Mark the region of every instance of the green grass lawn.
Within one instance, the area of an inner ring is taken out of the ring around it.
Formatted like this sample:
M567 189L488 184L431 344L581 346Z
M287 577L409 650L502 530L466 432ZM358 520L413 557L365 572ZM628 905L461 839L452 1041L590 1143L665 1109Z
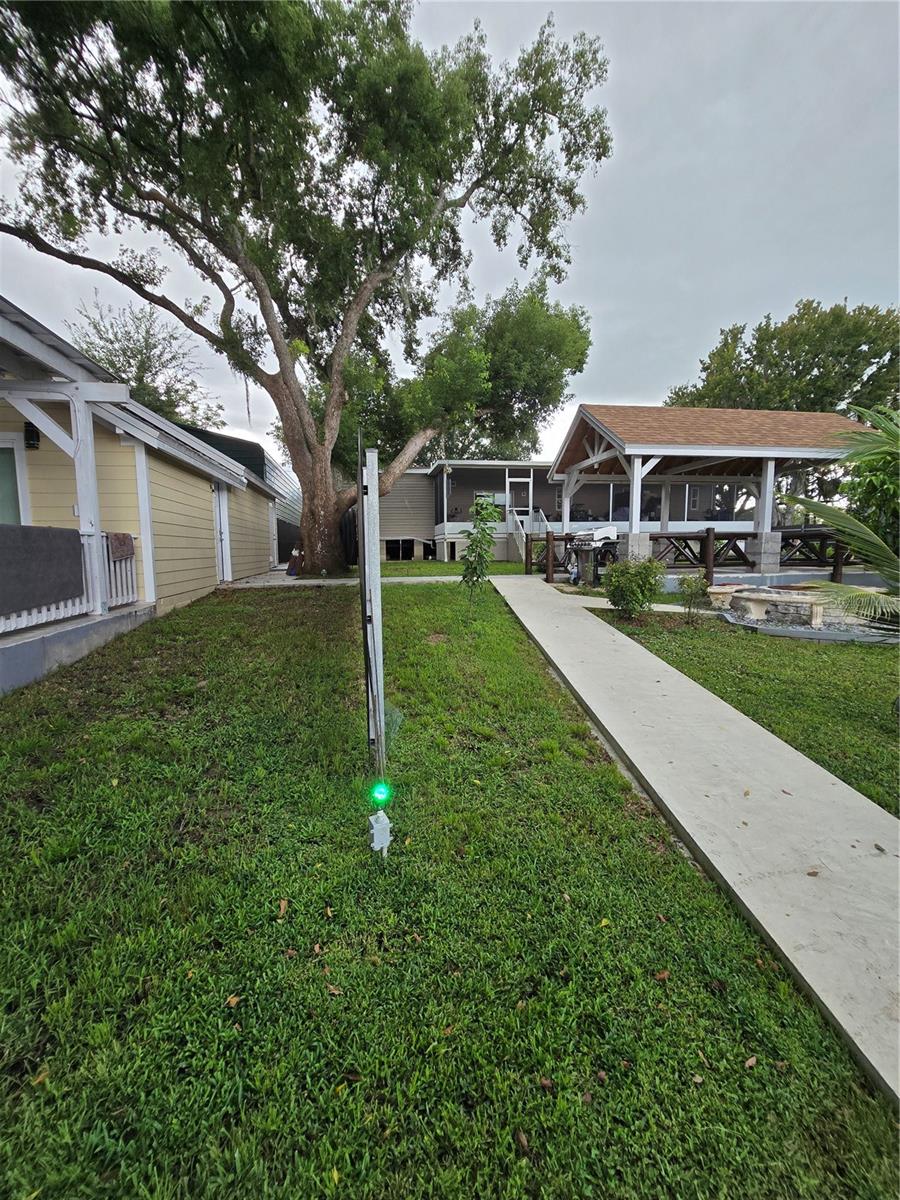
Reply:
M662 822L625 784L498 596L488 592L473 609L455 585L385 590L386 668L391 699L405 714L392 750L394 844L384 864L365 847L367 777L356 594L350 589L233 592L208 598L141 628L0 704L0 867L3 877L0 953L0 1052L5 1086L0 1134L0 1194L21 1200L275 1198L698 1198L894 1197L896 1124L888 1103L870 1092L843 1046L728 902L674 847Z
M643 617L640 624L630 624L605 611L597 613L666 661L719 696L890 812L898 813L898 747L895 703L898 693L898 659L895 647L868 644L824 643L747 633L718 619L703 617L692 627L681 616L656 614Z

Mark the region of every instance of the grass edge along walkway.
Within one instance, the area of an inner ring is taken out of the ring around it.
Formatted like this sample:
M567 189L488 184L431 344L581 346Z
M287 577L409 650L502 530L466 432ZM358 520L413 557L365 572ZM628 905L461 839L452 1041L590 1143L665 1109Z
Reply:
M896 1101L898 1093L898 1016L896 1008L898 879L895 860L900 858L900 826L893 816L593 613L533 579L496 579L493 584L686 843L766 937L845 1036L854 1053Z
M4 1094L0 1189L13 1196L205 1200L226 1195L394 1198L569 1197L891 1197L895 1186L895 1128L888 1104L872 1094L842 1046L716 887L675 850L665 825L610 765L573 702L497 597L488 592L472 607L456 585L385 591L386 670L390 698L405 715L391 752L395 843L383 865L364 846L366 778L357 601L346 591L221 593L153 622L0 704L0 853L5 880L0 969Z
M717 616L699 616L692 626L682 616L648 616L637 623L625 621L614 612L597 609L597 615L896 816L900 784L895 701L898 693L897 647L865 643L827 643L754 634L730 625Z

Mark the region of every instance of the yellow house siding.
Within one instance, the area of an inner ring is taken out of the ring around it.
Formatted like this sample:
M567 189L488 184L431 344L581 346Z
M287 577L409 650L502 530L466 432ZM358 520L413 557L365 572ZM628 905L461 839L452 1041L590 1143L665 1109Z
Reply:
M140 521L138 503L135 451L133 445L125 445L113 431L94 422L95 457L102 529L107 532L128 532L135 537L138 596L144 597L143 548L140 539Z
M79 528L79 521L73 512L76 498L74 465L71 459L45 435L41 434L39 449L25 451L26 470L31 508L31 524L64 528ZM24 417L7 402L0 401L0 431L22 433L24 426ZM68 408L67 404L46 404L41 406L67 433L71 432Z
M245 491L230 489L228 497L232 578L237 579L268 571L271 564L271 539L269 519L269 501L266 496L249 486Z
M157 590L157 608L160 613L189 602L212 591L218 584L216 561L212 487L209 480L149 451L147 455L150 484Z

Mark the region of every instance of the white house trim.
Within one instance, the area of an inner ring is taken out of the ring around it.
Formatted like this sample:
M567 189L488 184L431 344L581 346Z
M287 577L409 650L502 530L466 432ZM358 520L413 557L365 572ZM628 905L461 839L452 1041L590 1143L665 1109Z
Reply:
M44 342L23 326L0 314L0 339L14 346L19 352L29 356L49 371L75 379L88 380L97 377L86 367L78 364L55 347Z
M758 532L770 532L772 528L774 505L774 493L775 463L773 459L767 459L764 464L760 490L760 495L756 510L755 527Z
M70 402L74 452L73 456L79 524L85 551L85 568L89 576L88 594L92 597L92 612L99 615L108 611L106 575L102 561L103 550L96 466L92 410L81 396L74 395Z
M29 399L9 389L4 382L0 387L0 396L6 399L10 405L19 411L23 417L34 425L70 458L74 456L75 449L72 437L48 414Z
M27 525L31 523L30 493L28 484L26 451L23 433L0 431L0 447L13 449L16 474L17 492L20 524Z
M219 582L229 582L232 578L232 569L230 545L230 534L228 492L227 486L220 482L214 482L212 488L214 521L216 540L217 571L219 575Z
M148 602L156 602L155 559L153 534L151 494L146 446L140 440L133 443L135 462L144 590L144 600Z

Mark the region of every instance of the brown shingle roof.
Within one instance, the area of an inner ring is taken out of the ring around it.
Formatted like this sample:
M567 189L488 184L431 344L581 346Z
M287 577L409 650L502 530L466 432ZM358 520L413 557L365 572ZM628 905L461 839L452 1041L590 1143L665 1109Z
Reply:
M844 444L844 435L860 426L840 414L749 409L727 409L584 404L580 407L626 445L659 446L727 446L804 448L817 450L840 449Z

